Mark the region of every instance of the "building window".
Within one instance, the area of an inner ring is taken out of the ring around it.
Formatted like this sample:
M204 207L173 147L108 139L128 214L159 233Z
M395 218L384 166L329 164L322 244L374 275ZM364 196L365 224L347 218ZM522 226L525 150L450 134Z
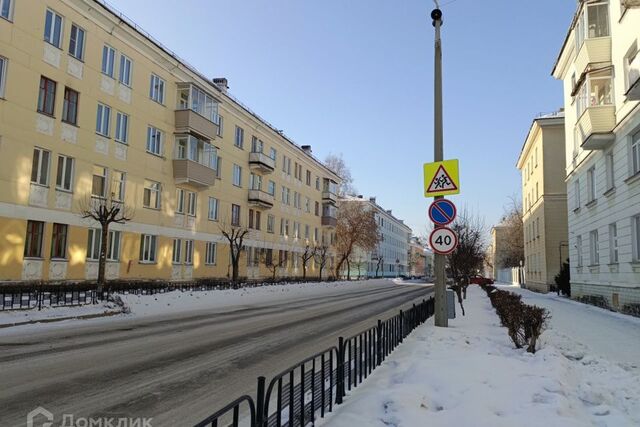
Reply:
M126 177L126 173L119 171L114 171L112 174L112 179L111 196L114 201L124 202L125 197Z
M599 264L599 249L598 234L598 230L594 230L590 232L590 237L589 241L590 245L590 265L594 266Z
M49 43L58 48L60 48L61 44L63 25L63 18L58 14L51 9L47 9L45 19L44 40Z
M55 102L56 82L45 77L41 76L39 91L38 106L38 112L52 116L54 115Z
M253 209L249 209L248 226L249 229L253 229L254 227L253 221L254 217L253 213L254 213Z
M274 233L275 216L268 214L267 221L267 232L270 233Z
M67 237L67 231L68 227L66 224L62 224L54 223L52 232L51 255L51 259L66 259Z
M161 104L164 104L165 94L165 81L161 78L155 74L151 74L150 83L150 98L155 101Z
M263 150L264 146L263 141L254 136L252 136L252 146L251 148L253 153L263 153Z
M319 231L317 227L315 228L314 229L314 242L318 243L318 239Z
M589 73L576 94L576 106L578 118L582 115L587 108L598 106L613 105L613 94L612 90L613 82L612 74L611 70L595 72Z
M163 133L162 131L152 126L148 126L147 136L146 151L159 156L162 155Z
M315 216L319 216L319 203L317 200L315 203Z
M109 235L107 249L106 259L109 261L119 261L120 249L121 231L109 231Z
M205 264L208 265L215 265L216 263L216 243L214 242L207 242L206 244L205 257Z
M77 125L77 118L78 108L79 94L78 92L67 87L65 87L64 97L63 104L62 121L73 125Z
M275 197L276 185L274 181L270 180L268 184L268 194Z
M25 258L42 258L42 248L44 228L44 222L38 221L33 221L29 220L27 223L27 227L25 244L24 255Z
M121 112L117 112L116 119L116 129L115 140L122 143L127 144L128 142L128 132L129 116Z
M141 239L140 262L146 262L151 263L156 262L156 252L157 236L153 235L146 235L141 235Z
M218 115L218 101L210 95L196 86L192 85L178 87L178 109L189 109L197 113L212 122L217 124L219 122Z
M58 155L58 161L56 179L56 188L60 190L68 191L72 191L73 180L74 164L74 159L70 157L63 155Z
M632 240L633 257L633 261L636 262L640 261L640 215L637 215L631 218Z
M123 54L120 54L120 60L119 77L118 79L120 83L126 86L130 87L131 85L132 61L132 60Z
M114 77L115 50L115 49L108 45L104 45L102 55L102 64L101 69L102 73L112 78Z
M609 224L609 235L610 257L610 264L618 263L618 242L617 227L616 223Z
M187 159L201 164L211 169L215 169L217 165L217 148L206 141L202 140L190 135L185 136L176 136L176 146L175 159Z
M31 176L31 183L38 184L43 186L47 186L49 177L50 157L50 152L46 150L39 148L34 148L33 155L32 167Z
M640 130L632 136L631 142L632 174L633 175L640 173Z
M5 92L5 83L6 79L7 69L8 60L0 55L0 98L4 98Z
M221 179L222 175L222 159L218 154L216 157L216 169L215 167L216 173L216 177L217 179Z
M234 145L239 148L243 149L244 133L244 129L236 125L235 130L235 134Z
M581 205L580 194L580 182L577 178L574 182L574 210L575 210L579 209Z
M180 239L173 239L172 264L180 264L182 259L181 253L182 247L182 240Z
M257 190L261 190L262 186L262 176L254 174L255 173L250 173L249 189Z
M308 170L306 172L306 185L310 186L311 184L311 172L312 171Z
M318 191L320 190L320 181L319 177L316 177L316 182L315 186Z
M274 162L274 166L277 156L277 152L275 148L270 148L269 155L269 156Z
M13 0L0 0L0 17L5 18L3 19L11 20L12 18L13 6Z
M179 188L177 189L176 190L176 213L183 214L184 212L184 200L185 190Z
M239 187L241 187L242 183L241 181L242 173L242 169L239 165L235 164L233 166L233 185Z
M269 248L265 250L265 265L267 266L271 266L273 263L273 250L270 248Z
M219 137L223 137L224 129L224 121L223 116L218 115L218 122L219 120L218 126L216 130L216 135Z
M144 184L143 199L143 206L149 208L156 209L160 209L161 205L161 183L149 180L145 180Z
M256 230L261 230L261 213L260 211L256 211L255 214L255 221L254 225Z
M606 187L607 191L613 189L615 184L614 177L615 179L614 170L614 159L613 152L609 151L605 156L606 180Z
M217 199L213 197L209 197L208 214L208 219L210 220L217 221L218 219L218 208L219 204L218 199Z
M305 230L304 237L305 239L309 239L310 233L310 226L307 224L305 224Z
M75 24L72 24L70 37L69 48L69 54L73 57L77 59L82 61L84 56L84 49L85 31L81 28Z
M110 118L111 108L108 106L100 103L99 102L97 106L96 127L96 133L97 133L106 137L109 137L110 131Z
M99 260L101 245L101 229L89 229L88 232L87 255L87 260ZM112 230L108 232L108 236L106 258L107 261L118 261L119 259L121 234L120 231L114 231Z
M636 82L637 82L640 77L640 56L638 53L637 40L629 50L627 54L624 59L625 75L626 80L625 85L626 92Z
M609 23L608 2L603 1L583 5L584 7L576 23L575 29L576 51L580 49L585 39L588 39L609 36Z
M187 195L187 214L190 216L194 216L195 218L197 211L197 194L193 192L188 192Z
M107 168L101 166L97 166L93 165L92 186L92 196L102 198L106 198L107 184L107 176L108 172Z
M310 213L310 199L309 197L305 197L305 211L306 213Z
M234 226L240 226L240 206L238 205L232 204L231 221L231 225Z
M87 252L86 256L87 260L98 260L100 255L101 239L101 231L98 229L89 229L88 231Z
M587 171L587 203L592 203L595 199L596 191L595 170L595 166L591 166Z

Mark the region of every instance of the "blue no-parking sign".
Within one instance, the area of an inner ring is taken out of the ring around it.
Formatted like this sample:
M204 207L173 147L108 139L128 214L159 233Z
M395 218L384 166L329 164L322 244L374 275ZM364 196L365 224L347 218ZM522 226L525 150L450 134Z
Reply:
M457 213L455 205L450 201L446 199L436 199L430 206L428 211L430 220L437 225L444 226L450 224L455 218Z

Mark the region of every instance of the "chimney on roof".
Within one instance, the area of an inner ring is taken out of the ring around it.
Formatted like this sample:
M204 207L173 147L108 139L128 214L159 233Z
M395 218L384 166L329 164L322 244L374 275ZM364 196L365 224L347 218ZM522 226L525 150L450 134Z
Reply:
M224 93L226 93L229 87L228 86L228 82L227 78L215 78L212 80L215 85Z
M376 202L376 197L370 197L369 200L371 203L375 204Z
M392 210L386 210L386 212L390 215L392 215Z
M306 154L311 155L312 153L311 145L302 145L301 148Z
M358 195L357 198L359 199L363 199L363 195Z

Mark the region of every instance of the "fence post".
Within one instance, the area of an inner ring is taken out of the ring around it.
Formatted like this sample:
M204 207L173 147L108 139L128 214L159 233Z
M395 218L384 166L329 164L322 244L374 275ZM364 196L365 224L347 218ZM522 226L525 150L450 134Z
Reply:
M399 314L400 328L400 342L403 342L403 338L405 337L404 330L404 314L402 310L401 309Z
M345 354L344 349L344 337L339 337L338 347L337 362L337 369L336 392L336 404L342 404L343 400L343 396L345 395L344 376L345 371L344 370L345 366L344 365Z
M263 376L259 376L258 379L256 401L256 414L255 425L257 427L263 427L267 418L264 413L265 407L265 386L266 378Z
M377 339L376 348L377 358L377 362L376 366L381 364L382 362L382 322L379 318L378 320L377 329Z

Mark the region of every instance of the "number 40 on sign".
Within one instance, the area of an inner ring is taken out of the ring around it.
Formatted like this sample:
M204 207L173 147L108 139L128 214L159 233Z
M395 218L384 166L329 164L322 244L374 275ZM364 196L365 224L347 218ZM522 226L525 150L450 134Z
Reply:
M451 229L447 227L440 227L433 230L430 235L429 242L432 249L435 253L445 255L452 253L456 248L458 244L458 238L455 232Z

